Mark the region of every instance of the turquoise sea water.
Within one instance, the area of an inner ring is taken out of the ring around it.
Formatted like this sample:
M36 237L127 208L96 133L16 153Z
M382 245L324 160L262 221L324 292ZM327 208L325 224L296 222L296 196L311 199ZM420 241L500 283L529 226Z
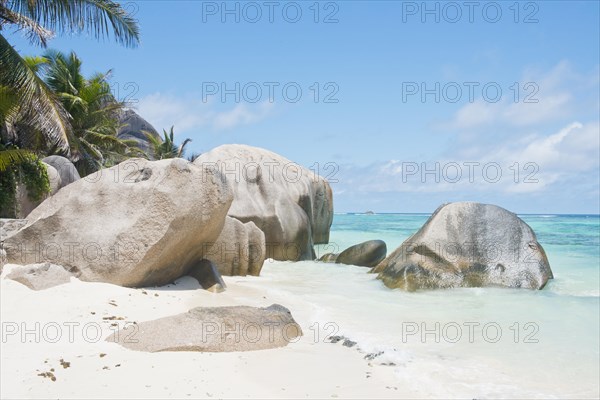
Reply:
M548 289L553 292L582 296L589 295L598 297L600 293L600 215L520 215L521 219L531 226L546 252L556 279L550 282ZM388 247L388 253L397 247L427 221L429 214L377 214L373 215L357 214L335 214L329 246L319 246L318 252L340 251L359 242L372 239L380 239L385 241Z
M542 291L498 288L467 288L409 293L386 288L367 268L312 262L266 262L260 278L247 282L271 292L274 298L295 298L291 311L299 316L306 335L314 335L316 340L332 332L351 338L365 353L384 352L373 362L392 363L402 393L409 397L427 397L596 398L600 395L600 217L596 215L521 215L523 219L533 228L549 259L555 278ZM389 253L420 228L429 216L424 214L336 214L329 245L318 246L317 255L342 249L365 240L380 239L386 241Z

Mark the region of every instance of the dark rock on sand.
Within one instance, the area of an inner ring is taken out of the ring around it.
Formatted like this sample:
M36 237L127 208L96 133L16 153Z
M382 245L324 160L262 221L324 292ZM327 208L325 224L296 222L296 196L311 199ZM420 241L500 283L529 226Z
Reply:
M209 260L203 259L193 266L188 275L196 279L203 288L209 291L217 293L222 292L226 290L226 285L221 276L215 264Z

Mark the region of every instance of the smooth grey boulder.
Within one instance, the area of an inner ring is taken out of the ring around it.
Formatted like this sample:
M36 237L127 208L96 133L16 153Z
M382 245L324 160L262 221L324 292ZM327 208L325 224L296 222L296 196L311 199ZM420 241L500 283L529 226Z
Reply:
M251 221L244 223L232 217L226 217L225 223L223 229L215 242L205 243L204 257L214 263L222 275L229 276L244 276L249 275L258 276L262 268L266 255L265 234Z
M150 123L140 116L133 110L129 109L121 112L119 116L120 127L117 134L117 138L124 140L132 140L136 142L136 146L147 154L149 153L150 147L149 141L145 133L146 132L157 138L161 138L159 134L156 130Z
M203 258L204 243L215 241L222 230L226 214L232 200L232 192L222 175L214 170L204 169L183 159L152 161L141 159L130 159L111 168L101 170L63 188L36 208L28 217L27 225L5 240L4 247L9 263L24 265L43 262L50 262L80 273L80 280L104 282L133 287L163 285L171 282L186 274L193 265Z
M81 179L79 174L73 163L65 157L54 155L42 158L43 162L53 167L57 171L59 180L60 180L60 185L59 189L68 185L69 184Z
M6 275L6 279L10 279L20 283L33 290L42 290L68 283L74 275L61 266L49 263L41 263L39 264L35 264L15 267Z
M188 273L188 275L196 279L202 287L204 289L216 293L222 292L226 290L226 285L218 269L214 263L208 260L203 259L193 266Z
M242 306L218 307L197 307L185 313L130 325L108 337L105 341L118 343L124 347L138 351L152 352L171 351L224 352L261 350L282 347L302 336L302 330L293 318L290 311L281 305L274 304L265 308Z
M220 171L226 176L233 189L234 199L228 215L244 223L253 222L265 235L267 253L266 257L278 260L313 260L315 256L313 245L328 242L329 232L333 217L333 205L331 188L325 179L279 155L264 149L243 145L232 144L220 146L198 157L193 163Z
M385 259L387 251L386 243L381 240L371 240L350 247L346 249L335 258L335 262L343 264L362 266L371 268L375 266Z
M535 234L531 228L515 214L498 206L471 202L460 202L442 205L433 214L420 230L408 239L373 270L386 286L411 291L419 289L498 286L516 288L542 289L553 275L544 250L538 242Z

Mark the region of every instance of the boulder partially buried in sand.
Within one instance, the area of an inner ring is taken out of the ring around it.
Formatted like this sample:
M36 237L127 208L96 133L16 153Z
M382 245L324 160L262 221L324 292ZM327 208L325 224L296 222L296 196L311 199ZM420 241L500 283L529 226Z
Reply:
M242 306L220 307L197 307L185 313L130 325L108 337L105 341L118 343L125 347L133 350L149 352L174 351L223 352L261 350L282 347L302 336L301 328L295 321L287 308L277 304L264 308Z
M234 199L227 215L244 223L253 222L265 235L267 258L296 261L301 260L313 260L315 256L313 245L328 242L329 232L333 217L333 205L331 188L325 179L279 155L264 149L243 145L232 144L220 146L198 157L193 163L217 170L226 176L233 189Z
M163 285L181 277L202 257L205 242L215 242L222 230L226 214L232 200L231 189L220 173L211 169L205 169L182 159L151 161L140 159L130 159L114 167L102 170L64 187L34 210L28 217L28 223L16 233L6 239L4 245L8 262L22 265L44 262L58 264L80 275L80 280L104 282L133 287Z
M419 231L408 239L373 270L387 287L409 290L440 288L500 286L515 288L541 289L553 275L545 253L532 229L516 215L498 206L469 202L447 204L439 207Z
M7 274L6 279L10 279L20 283L33 290L42 290L68 283L74 275L61 266L49 263L41 263L39 264L35 264L15 267Z

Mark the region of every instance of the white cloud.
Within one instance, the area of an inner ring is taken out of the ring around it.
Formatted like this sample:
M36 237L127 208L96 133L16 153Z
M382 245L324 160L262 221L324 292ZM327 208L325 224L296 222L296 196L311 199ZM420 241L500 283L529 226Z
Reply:
M600 125L598 121L585 124L574 122L549 135L538 135L529 137L526 141L515 142L509 141L501 144L492 152L483 156L483 160L494 160L506 164L518 162L521 180L525 179L528 174L535 172L536 184L516 184L508 185L507 189L511 191L541 191L553 184L559 184L569 185L569 181L576 180L581 174L585 174L591 178L599 175L600 161Z
M480 101L476 101L463 106L456 114L454 120L451 124L454 127L460 129L475 127L491 123L495 120L494 105Z
M158 130L174 125L177 133L201 129L211 129L217 131L230 130L240 126L257 123L269 116L274 107L274 103L264 102L250 105L241 103L228 110L217 111L214 102L203 102L199 99L195 98L178 97L159 93L154 93L139 100L138 111L141 116L146 119Z
M231 129L239 125L249 125L260 121L269 115L273 107L273 103L265 102L258 104L256 108L250 109L249 106L243 103L239 104L231 110L215 114L212 122L216 130Z
M440 127L444 129L467 130L495 126L501 124L508 127L529 127L550 121L555 121L568 117L574 111L576 98L573 92L589 86L597 85L597 77L580 75L575 73L567 61L562 61L549 71L543 72L529 70L524 73L518 84L518 93L515 86L503 87L503 93L500 101L493 103L478 99L461 107L455 114L453 118Z
M207 126L214 113L208 105L196 100L189 100L159 93L154 93L139 100L138 111L140 115L151 123L157 130L166 129L173 125L176 127L176 132L185 131L200 127Z
M392 160L376 163L363 167L349 165L341 166L340 170L341 174L338 189L343 190L350 194L358 192L369 193L397 192L402 193L496 193L500 194L521 193L541 193L551 188L569 187L576 182L598 182L600 163L600 123L595 121L585 124L574 122L546 135L530 135L515 141L507 137L498 141L492 149L472 147L468 158L462 157L446 157L436 160ZM500 176L496 179L498 171Z

